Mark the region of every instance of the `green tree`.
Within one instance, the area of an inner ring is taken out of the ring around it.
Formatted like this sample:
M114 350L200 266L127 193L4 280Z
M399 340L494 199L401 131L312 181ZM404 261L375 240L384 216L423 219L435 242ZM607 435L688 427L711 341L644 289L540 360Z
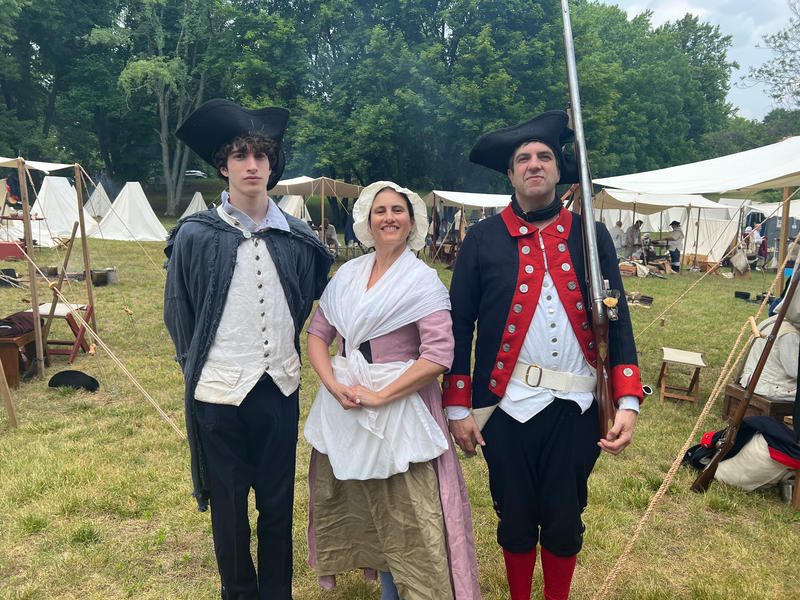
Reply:
M764 46L773 52L774 57L767 61L762 66L755 68L751 67L746 80L763 83L768 87L770 96L786 108L792 108L800 106L798 98L800 75L800 0L787 0L792 15L787 26L783 29L773 34L768 34L763 37Z

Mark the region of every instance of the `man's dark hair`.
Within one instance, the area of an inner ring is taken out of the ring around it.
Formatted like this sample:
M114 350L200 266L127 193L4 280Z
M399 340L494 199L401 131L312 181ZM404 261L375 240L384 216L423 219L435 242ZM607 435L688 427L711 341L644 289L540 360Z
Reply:
M227 162L229 157L236 152L241 152L257 154L263 152L268 158L271 170L274 170L278 159L279 144L271 138L262 134L256 133L252 133L245 136L239 136L230 141L219 148L214 155L213 164L221 178L227 182L228 178L221 173L220 169L224 167L227 168Z

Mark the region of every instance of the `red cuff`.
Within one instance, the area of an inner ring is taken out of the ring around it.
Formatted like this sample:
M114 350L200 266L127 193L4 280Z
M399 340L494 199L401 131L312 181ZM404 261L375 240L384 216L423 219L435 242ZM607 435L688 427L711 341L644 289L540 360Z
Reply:
M623 365L614 366L611 371L611 379L613 394L616 401L623 396L634 396L638 398L640 403L643 401L643 394L640 371L637 365Z
M713 445L713 437L716 433L716 431L710 431L702 435L701 441L701 446L705 448L711 448Z
M463 406L469 408L471 407L471 378L467 375L445 375L442 384L443 395L442 402L443 406Z

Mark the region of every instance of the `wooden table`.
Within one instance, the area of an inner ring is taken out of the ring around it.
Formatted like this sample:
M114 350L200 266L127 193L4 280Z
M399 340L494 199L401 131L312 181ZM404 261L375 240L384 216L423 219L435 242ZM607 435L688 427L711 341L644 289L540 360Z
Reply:
M30 331L20 336L7 338L0 337L0 357L9 387L15 390L19 385L20 363L22 363L23 370L27 369L30 363L31 358L35 356L35 331Z

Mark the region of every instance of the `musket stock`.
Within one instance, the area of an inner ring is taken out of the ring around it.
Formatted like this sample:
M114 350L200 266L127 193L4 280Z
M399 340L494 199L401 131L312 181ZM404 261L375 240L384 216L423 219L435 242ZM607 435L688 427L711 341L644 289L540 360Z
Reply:
M597 351L597 363L596 367L597 383L596 397L598 404L601 437L605 438L616 414L610 383L610 363L608 349L609 338L608 333L609 314L603 301L609 294L603 280L599 256L595 220L593 215L592 196L592 185L584 134L570 14L568 0L561 0L562 9L564 45L573 128L575 135L575 149L579 167L584 250L587 268L587 279L595 344Z
M794 267L790 285L786 292L779 312L773 325L772 331L767 337L758 362L748 384L747 388L729 424L723 439L719 442L717 450L709 462L691 486L692 491L703 492L707 490L713 479L719 464L732 447L734 443L754 391L778 334L780 328L800 280L800 269Z

